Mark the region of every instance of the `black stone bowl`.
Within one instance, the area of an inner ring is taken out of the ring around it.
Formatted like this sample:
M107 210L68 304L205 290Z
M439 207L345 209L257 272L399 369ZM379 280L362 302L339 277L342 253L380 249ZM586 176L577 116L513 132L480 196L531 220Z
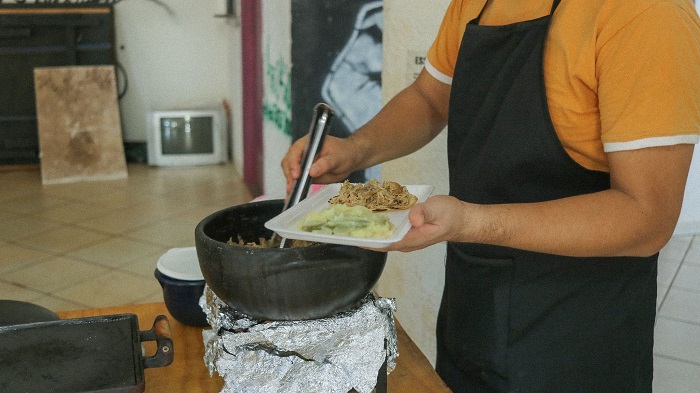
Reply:
M260 237L271 238L272 232L264 227L264 223L280 213L283 208L283 200L268 200L249 203L231 207L214 213L202 220L195 229L195 245L202 273L207 284L217 297L234 309L257 320L305 320L326 317L351 308L368 294L381 276L388 254L345 245L322 244L295 248L264 248L226 244L230 238L237 242L238 236L246 242L257 242Z

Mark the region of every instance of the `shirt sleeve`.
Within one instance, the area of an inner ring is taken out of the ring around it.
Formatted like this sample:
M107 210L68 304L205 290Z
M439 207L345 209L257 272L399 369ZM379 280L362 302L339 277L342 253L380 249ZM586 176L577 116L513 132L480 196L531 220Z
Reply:
M700 139L700 22L695 9L671 1L655 3L616 31L609 34L610 39L604 43L597 58L598 90L602 141L606 152L685 143L697 143Z
M465 26L463 13L466 1L460 0L452 0L446 11L436 37L428 52L425 68L432 76L446 84L451 84L454 73L454 69Z

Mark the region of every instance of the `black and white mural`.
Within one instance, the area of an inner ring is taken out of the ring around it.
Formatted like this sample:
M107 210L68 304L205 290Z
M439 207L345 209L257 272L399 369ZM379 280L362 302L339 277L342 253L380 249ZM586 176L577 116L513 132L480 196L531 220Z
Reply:
M336 136L347 136L363 125L379 111L382 104L381 95L382 43L383 22L382 1L334 0L292 0L292 62L291 75L292 139L297 140L308 132L314 105L319 102L325 102L332 107L336 115L329 133ZM356 183L379 177L379 167L374 167L360 173L352 174L350 180Z

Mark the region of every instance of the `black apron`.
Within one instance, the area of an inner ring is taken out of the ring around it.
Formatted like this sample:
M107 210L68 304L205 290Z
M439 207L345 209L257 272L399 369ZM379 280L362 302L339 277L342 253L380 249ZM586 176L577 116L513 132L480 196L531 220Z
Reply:
M656 306L656 257L573 258L479 244L448 243L445 285L437 326L438 347L436 369L454 392L596 393L650 392L653 369L653 335ZM571 159L559 141L550 117L544 88L543 50L551 16L503 26L478 26L480 15L467 25L456 63L449 106L448 133L448 157L451 195L463 201L482 204L523 203L544 201L610 189L609 174L584 168ZM552 15L558 4L556 0L552 7Z

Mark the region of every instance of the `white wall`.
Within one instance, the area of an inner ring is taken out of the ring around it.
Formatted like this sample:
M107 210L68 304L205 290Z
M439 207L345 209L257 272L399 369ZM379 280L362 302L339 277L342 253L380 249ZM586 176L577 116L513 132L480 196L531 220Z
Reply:
M445 245L439 244L424 250L408 253L390 253L387 266L376 288L380 296L397 298L397 318L412 339L433 364L435 360L435 331L437 314L444 281L444 267ZM425 54L434 38L449 0L428 1L420 0L384 0L384 59L382 77L383 98L385 102L408 84L413 79L416 68L414 61L415 56ZM443 133L430 144L414 154L382 165L382 178L395 180L405 184L431 184L435 186L434 194L448 194L448 175L446 153L446 133Z
M220 108L223 99L227 99L233 108L234 158L241 169L242 161L241 71L240 58L241 51L240 32L237 20L229 18L218 18L213 15L223 13L222 0L170 0L161 2L170 8L170 12L154 2L145 0L124 0L114 6L115 14L117 58L126 70L128 77L128 91L120 103L124 140L131 142L143 142L147 141L146 118L148 110L187 109L209 107Z

